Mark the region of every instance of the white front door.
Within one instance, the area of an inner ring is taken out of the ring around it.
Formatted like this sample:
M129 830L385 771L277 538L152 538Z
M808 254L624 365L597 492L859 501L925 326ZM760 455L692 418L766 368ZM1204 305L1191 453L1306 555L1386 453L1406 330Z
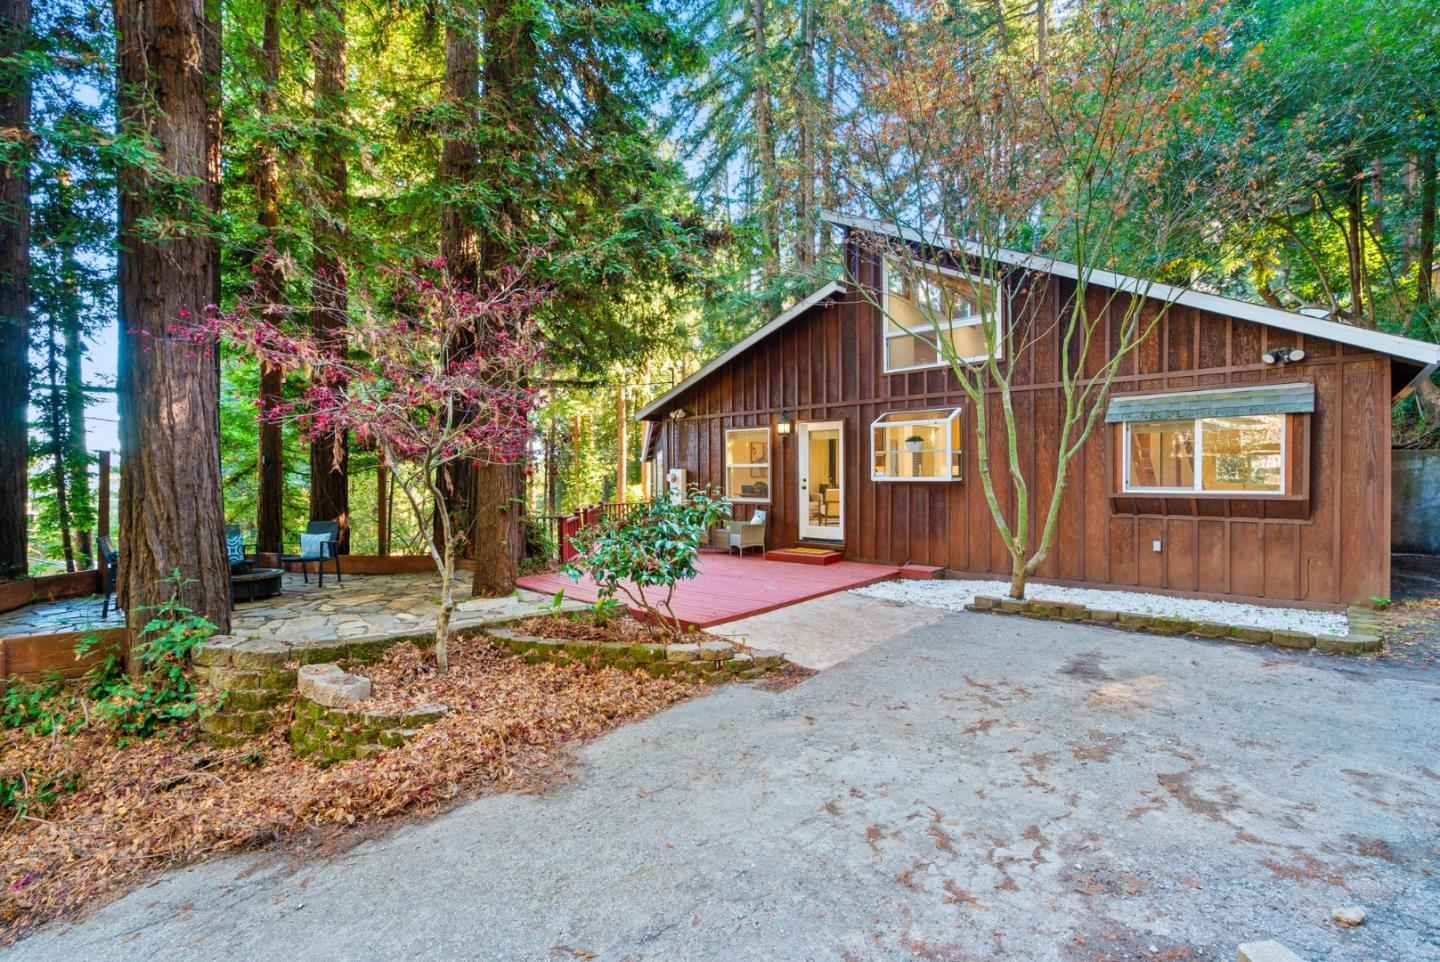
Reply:
M843 447L843 421L827 421L823 422L802 422L798 424L799 518L799 534L802 539L824 540L840 542L844 540Z

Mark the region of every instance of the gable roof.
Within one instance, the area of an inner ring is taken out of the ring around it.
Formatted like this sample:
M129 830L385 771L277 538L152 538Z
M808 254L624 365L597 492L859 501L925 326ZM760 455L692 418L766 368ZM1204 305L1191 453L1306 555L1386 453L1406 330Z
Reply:
M830 297L842 291L845 286L839 281L830 281L733 345L728 349L636 413L635 420L647 420L661 408L730 360L782 327L812 307L821 304Z
M1090 270L1088 282L1121 291L1131 291L1163 301L1256 322L1265 325L1381 353L1431 368L1440 364L1440 345L1347 324L1221 295L1211 294L1102 270ZM979 244L938 235L927 238L918 232L872 219L824 211L821 219L836 225L933 246L944 246L978 256L983 252ZM1080 277L1079 265L1055 258L999 248L988 256L1006 264L1073 279Z
M1222 295L1211 294L1108 271L1091 270L1088 282L1121 291L1127 291L1216 314L1220 314L1384 354L1419 367L1404 388L1394 394L1397 400L1412 391L1414 385L1440 367L1440 345L1285 310ZM635 419L644 421L732 359L816 305L845 290L842 281L831 281L760 327L636 413ZM939 235L927 239L918 232L872 219L822 211L822 219L834 225L934 246L943 246L979 255L980 245ZM996 260L1010 265L1077 280L1081 269L1073 262L1001 248L989 255Z

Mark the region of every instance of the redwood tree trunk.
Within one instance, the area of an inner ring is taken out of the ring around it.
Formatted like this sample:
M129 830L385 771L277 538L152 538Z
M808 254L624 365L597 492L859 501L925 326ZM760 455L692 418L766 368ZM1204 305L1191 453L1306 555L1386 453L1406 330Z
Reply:
M24 145L22 162L0 167L0 580L25 577L28 569L26 516L28 451L27 413L28 399L29 232L30 222L28 144ZM15 71L0 80L0 127L28 138L32 84L28 71ZM31 0L0 0L0 58L13 58L29 45L31 22Z
M473 290L478 277L478 246L477 223L483 214L470 198L477 180L478 160L475 142L478 126L477 100L480 80L479 26L474 5L467 3L455 5L449 12L445 36L445 97L459 120L445 132L437 176L444 194L441 207L441 250L454 283ZM468 461L454 461L440 468L436 488L443 493L451 523L460 534L461 552L467 555L474 555L474 472ZM474 352L475 342L471 339L455 345L451 356L459 358ZM437 540L441 533L438 509L435 520ZM461 418L470 416L469 412L460 411Z
M772 257L778 257L780 247L775 145L772 128L771 98L768 79L767 15L766 0L751 0L751 22L754 50L753 110L756 135L756 164L759 174L759 200L766 247Z
M504 184L510 164L522 164L529 151L535 150L532 105L537 57L531 30L529 5L513 0L488 0L484 8L485 48L481 112L489 137L486 155L479 160L487 169L487 182ZM502 596L513 592L523 549L520 526L524 478L524 464L484 464L474 467L473 538L474 575L471 592L478 596ZM525 211L518 191L511 186L503 192L477 242L478 264L482 276L501 268L510 258L515 239L522 233Z
M257 220L268 247L258 253L257 277L262 303L276 306L281 302L283 281L277 260L272 255L278 224L279 190L278 148L272 139L262 136L257 142L254 171L258 213ZM261 419L259 426L259 447L256 534L257 552L282 552L284 479L282 425ZM262 53L263 73L260 106L262 112L268 119L275 113L280 66L278 0L266 0L263 20ZM283 390L283 374L279 369L262 364L259 389L262 406L266 408L280 400Z
M346 36L343 4L336 0L325 0L316 11L314 100L321 133L314 152L314 164L321 204L314 226L315 244L312 324L319 332L333 332L345 326L348 301L346 269L339 249L343 243L348 190L348 172L343 138L346 104ZM310 448L310 517L314 520L338 520L341 527L340 552L349 552L348 497L348 439L344 432L313 439Z
M132 631L142 626L151 614L146 609L170 598L178 588L168 580L179 573L178 594L183 603L227 631L230 623L229 569L224 546L218 419L219 382L216 358L167 337L167 328L186 316L197 317L216 299L218 248L209 221L218 207L220 175L218 160L219 11L217 5L171 0L115 0L118 43L118 106L123 132L150 137L157 155L158 174L141 165L126 165L119 170L119 403L122 456L120 504L120 558L117 593ZM154 197L162 190L171 206L179 195L184 208L170 219L165 237L150 236L145 224L157 214Z

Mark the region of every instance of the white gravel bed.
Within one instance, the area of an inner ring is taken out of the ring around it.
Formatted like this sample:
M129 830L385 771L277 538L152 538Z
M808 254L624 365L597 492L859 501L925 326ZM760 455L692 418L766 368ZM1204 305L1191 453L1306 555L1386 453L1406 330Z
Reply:
M1270 607L1240 603L1192 599L1128 591L1086 589L1048 585L1031 582L1027 591L1028 599L1082 604L1090 608L1241 626L1299 631L1312 634L1343 636L1348 634L1348 623L1344 614L1303 609ZM934 580L895 580L855 589L856 593L882 599L949 610L962 610L978 595L1006 597L1009 583L1000 581L938 579Z

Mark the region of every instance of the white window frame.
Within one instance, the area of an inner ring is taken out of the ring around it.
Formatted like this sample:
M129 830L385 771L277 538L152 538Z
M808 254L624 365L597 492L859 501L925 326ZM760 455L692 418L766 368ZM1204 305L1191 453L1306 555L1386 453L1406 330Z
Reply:
M942 357L934 363L892 367L889 358L889 344L892 339L904 337L916 337L916 333L904 329L893 331L890 309L890 290L891 259L883 257L881 283L882 331L882 363L885 374L949 367L949 362ZM1001 312L1001 300L995 285L982 281L970 274L937 264L927 263L923 267L943 275L967 281L979 289L989 290L994 295L996 332L995 353L997 360L1003 357L1003 316ZM984 317L983 312L959 321L951 319L943 323L930 323L928 330L943 334L968 327L977 327L983 325ZM986 359L985 353L959 359L965 363L977 363Z
M952 483L963 480L963 447L957 448L951 444L955 431L955 423L962 413L962 407L956 407L944 418L893 418L894 415L904 415L906 411L891 411L880 414L870 425L870 472L872 482L882 482ZM875 441L877 428L911 427L909 426L942 426L946 444L944 463L948 469L957 453L962 455L960 474L941 476L904 477L881 474L876 471L876 458ZM963 446L964 436L962 430L961 439Z
M773 455L774 447L770 429L766 426L725 428L724 437L725 486L727 499L733 503L770 504L773 489ZM745 462L732 463L730 459L730 436L736 433L765 433L766 461L753 463ZM731 468L762 468L766 469L766 482L767 494L764 498L738 495L729 492Z
M1137 421L1123 423L1123 460L1122 489L1123 493L1174 495L1190 496L1198 494L1238 498L1283 496L1287 494L1289 481L1288 458L1291 417L1286 414L1274 412L1268 414L1258 414L1250 416L1279 416L1282 420L1280 455L1280 484L1278 490L1263 490L1207 489L1203 487L1203 422L1214 418L1203 417L1190 419L1182 418L1159 421ZM1131 429L1133 424L1183 423L1187 421L1192 424L1194 447L1192 455L1192 470L1193 484L1188 487L1140 487L1131 485Z

